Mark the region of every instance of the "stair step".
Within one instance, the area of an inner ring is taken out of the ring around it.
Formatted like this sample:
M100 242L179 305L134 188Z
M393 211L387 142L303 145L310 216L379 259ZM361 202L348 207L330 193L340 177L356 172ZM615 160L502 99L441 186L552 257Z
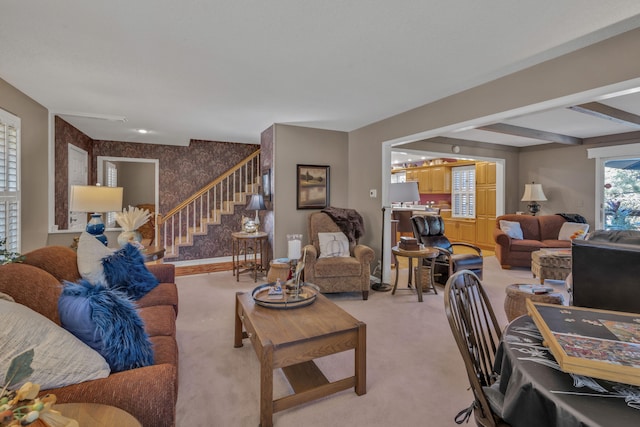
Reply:
M217 192L216 206L209 211L210 217L208 218L204 217L199 219L201 226L189 227L185 235L180 238L175 237L174 247L166 247L167 251L173 250L173 252L165 252L164 259L175 258L179 258L179 251L180 247L184 247L193 246L194 237L206 235L210 232L210 225L221 225L223 215L234 215L236 205L246 205L249 196L258 193L261 183L261 176L256 176L255 181L244 185L244 191L232 193L227 195L232 197L232 200L221 200L220 194ZM213 205L215 196L210 196L207 200Z

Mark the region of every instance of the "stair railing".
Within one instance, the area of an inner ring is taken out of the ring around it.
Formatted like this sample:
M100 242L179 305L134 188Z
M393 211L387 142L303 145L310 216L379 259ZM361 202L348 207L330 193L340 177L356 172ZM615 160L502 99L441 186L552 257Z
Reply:
M220 223L221 214L233 214L235 204L246 204L246 194L256 192L260 175L260 151L259 149L230 169L176 206L165 215L157 214L156 241L161 243L166 249L165 257L177 256L179 244L192 244L193 236L207 234L208 225Z

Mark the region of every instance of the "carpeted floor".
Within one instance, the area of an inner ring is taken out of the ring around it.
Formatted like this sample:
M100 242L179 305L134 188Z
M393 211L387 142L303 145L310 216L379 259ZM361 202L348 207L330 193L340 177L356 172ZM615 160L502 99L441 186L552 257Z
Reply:
M367 323L367 394L358 397L351 389L307 404L274 414L274 424L278 427L331 426L435 426L455 426L453 418L458 411L468 406L472 400L463 363L456 347L444 313L442 287L438 287L438 295L424 293L424 302L420 304L414 291L402 290L395 294L372 292L368 301L362 301L360 294L342 294L329 296L333 301L355 317ZM177 279L180 297L180 311L177 323L177 336L180 352L180 379L177 409L177 427L215 426L228 427L256 426L259 422L259 364L253 349L248 342L241 348L233 348L235 292L250 292L257 284L246 274L238 281L228 272L181 277ZM505 287L512 283L536 283L528 269L501 270L495 257L486 257L483 282L501 324L507 325L503 307ZM353 373L353 351L318 359L317 363L331 381ZM287 395L290 390L281 372L274 372L274 397ZM400 268L400 284L406 284L406 269ZM563 284L555 283L560 291Z

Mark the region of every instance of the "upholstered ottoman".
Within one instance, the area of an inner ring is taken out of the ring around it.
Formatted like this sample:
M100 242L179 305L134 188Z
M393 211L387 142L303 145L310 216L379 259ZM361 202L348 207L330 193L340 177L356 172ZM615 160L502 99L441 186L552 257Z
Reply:
M559 250L555 251L549 250L541 250L532 252L531 270L534 278L538 277L542 285L545 279L558 280L565 280L571 271L571 255L570 250Z

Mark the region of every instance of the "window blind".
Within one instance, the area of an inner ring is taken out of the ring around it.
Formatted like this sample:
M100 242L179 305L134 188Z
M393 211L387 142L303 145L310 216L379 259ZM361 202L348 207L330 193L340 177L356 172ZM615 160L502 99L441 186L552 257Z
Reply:
M452 217L463 218L475 218L475 210L476 206L475 195L475 165L471 166L452 167Z
M20 252L20 192L19 171L20 149L20 118L0 109L0 240L6 239L5 249L14 252Z

